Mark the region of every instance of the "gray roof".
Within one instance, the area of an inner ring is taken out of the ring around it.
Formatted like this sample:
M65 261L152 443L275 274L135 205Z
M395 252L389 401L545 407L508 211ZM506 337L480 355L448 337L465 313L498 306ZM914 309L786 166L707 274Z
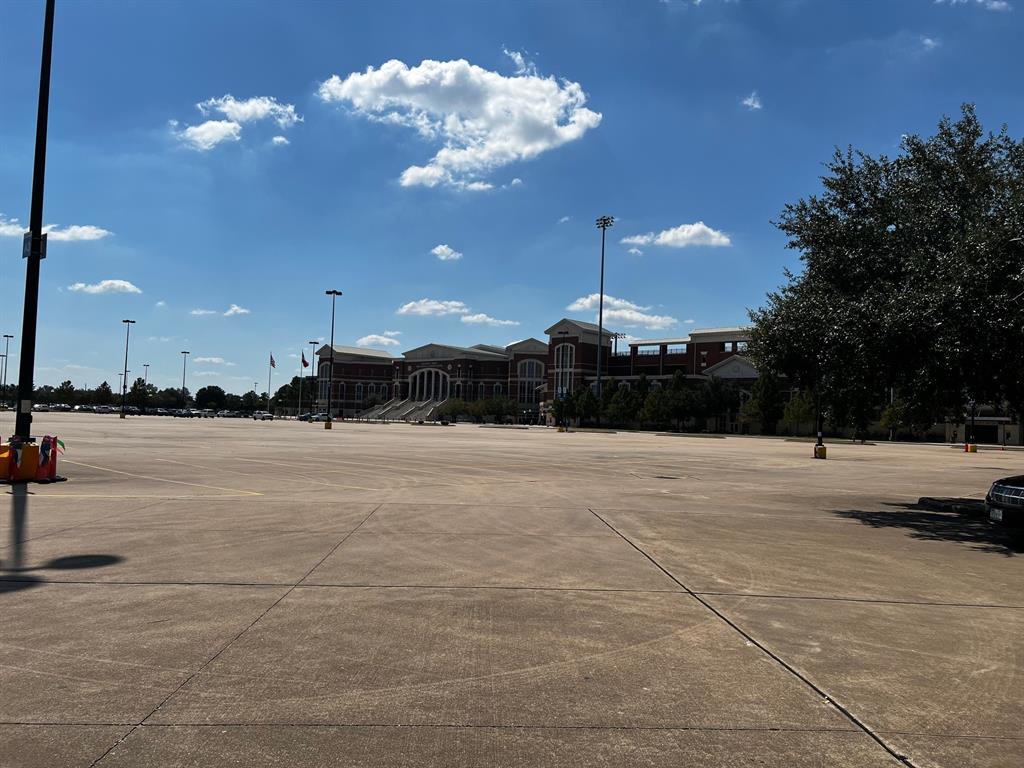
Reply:
M392 354L386 351L369 348L334 345L333 349L336 355L348 355L377 358L387 360L394 360L395 358ZM330 345L324 345L318 352L319 357L330 357Z
M567 323L572 324L582 329L596 333L600 330L597 324L570 318L562 318L544 331L548 335L555 327L561 323Z

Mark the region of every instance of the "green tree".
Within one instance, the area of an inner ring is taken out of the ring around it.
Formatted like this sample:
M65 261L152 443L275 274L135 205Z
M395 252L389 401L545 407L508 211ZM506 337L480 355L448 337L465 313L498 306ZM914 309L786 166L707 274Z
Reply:
M583 421L592 422L599 413L599 402L594 392L589 386L585 386L574 393L573 397L576 416Z
M114 394L111 388L107 382L103 381L93 392L93 403L99 405L108 405L112 403L114 398Z
M241 410L247 413L252 413L262 408L265 402L261 395L251 390L242 395L241 400L242 401Z
M224 409L226 395L224 391L221 387L214 385L211 385L200 388L196 393L195 400L197 409L211 409L219 411Z
M145 409L153 407L158 407L153 404L158 391L154 385L146 383L143 377L138 377L133 383L128 395L128 403L141 409Z
M812 394L806 390L802 390L791 397L784 407L783 416L783 424L791 434L800 435L803 431L803 427L812 425L815 418L815 404Z
M54 396L57 402L67 404L74 404L78 398L78 394L75 387L70 380L65 380L58 386L54 392Z
M771 435L775 434L777 425L783 414L784 406L781 389L777 378L771 372L766 372L757 379L752 386L750 398L743 404L740 410L741 420L749 424L756 425L762 434Z
M627 386L619 386L614 395L609 406L607 415L612 424L625 425L632 424L638 420L642 403L636 390Z
M1024 303L1019 300L1024 283L1024 146L1003 131L986 135L971 106L965 105L959 120L942 119L933 137L905 136L896 158L838 149L827 166L822 192L786 206L777 224L801 256L803 268L799 274L786 273L787 284L769 296L765 307L752 311L751 351L760 370L782 375L813 393L832 423L849 425L863 434L892 387L902 402L903 422L918 425L962 418L968 400L998 404L1005 399L1018 412L1024 404Z
M660 389L653 389L647 396L642 407L640 417L641 422L659 427L668 424L672 417L672 413L670 405L671 397L670 393Z

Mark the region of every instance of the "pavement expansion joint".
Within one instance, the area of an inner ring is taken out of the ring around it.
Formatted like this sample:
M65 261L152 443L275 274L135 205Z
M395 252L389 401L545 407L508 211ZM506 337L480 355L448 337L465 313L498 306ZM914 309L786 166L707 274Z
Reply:
M591 510L593 514L619 536L683 589L689 595L750 643L756 647L830 704L859 729L873 740L898 762L911 768L916 768L908 757L898 752L875 732L838 701L794 667L747 632L691 589L649 554L597 513Z

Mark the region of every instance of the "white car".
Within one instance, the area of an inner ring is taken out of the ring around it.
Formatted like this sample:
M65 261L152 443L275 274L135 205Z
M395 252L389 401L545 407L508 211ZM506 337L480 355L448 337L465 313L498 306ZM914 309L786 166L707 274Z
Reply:
M262 421L267 420L273 420L273 414L269 412L265 411L257 411L253 413L253 419Z
M310 422L325 422L329 420L329 417L327 413L318 413L312 415L309 419Z

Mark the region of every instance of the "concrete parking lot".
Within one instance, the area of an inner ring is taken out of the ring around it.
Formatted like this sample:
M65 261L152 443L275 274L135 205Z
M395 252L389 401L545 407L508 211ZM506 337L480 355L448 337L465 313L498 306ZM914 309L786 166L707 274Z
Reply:
M8 508L0 556L0 766L533 766L1021 766L1024 762L1024 550L1019 540L980 520L917 508L920 496L981 496L993 478L1022 471L1024 452L986 451L969 456L945 446L835 445L827 461L811 461L809 444L770 439L576 433L472 427L296 423L38 414L34 427L66 440L65 484L1 487ZM0 414L4 435L13 431L11 414Z

